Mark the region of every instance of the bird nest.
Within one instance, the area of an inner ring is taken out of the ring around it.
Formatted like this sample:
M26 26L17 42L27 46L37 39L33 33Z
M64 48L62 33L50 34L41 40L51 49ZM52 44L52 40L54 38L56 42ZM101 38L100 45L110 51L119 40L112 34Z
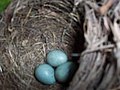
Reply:
M113 1L115 0L39 0L14 0L8 7L3 15L3 17L0 22L0 82L0 90L31 90L66 90L66 85L57 84L53 85L43 85L35 79L34 74L34 70L37 65L41 64L46 62L46 57L47 53L51 50L58 49L63 50L67 53L69 60L74 60L79 63L79 67L72 80L67 88L67 90L100 90L119 89L120 82L119 77L119 49L119 34L117 34L119 29L118 25L120 20L119 19L120 13L119 8L120 0ZM73 53L77 53L78 58L75 58Z
M9 89L16 90L28 90L26 89L33 90L61 90L62 86L58 84L49 86L43 85L35 79L34 74L34 70L37 65L41 64L46 62L46 54L51 50L57 49L64 50L67 54L70 60L71 58L71 54L75 48L73 48L74 46L75 41L77 33L77 30L70 25L74 22L71 22L67 13L64 17L61 12L56 12L58 11L53 8L49 8L51 4L45 1L42 5L40 3L42 2L38 2L34 0L27 2L23 3L24 1L17 2L17 4L19 4L14 10L12 17L10 17L11 13L8 12L10 12L10 8L9 7L6 11L4 19L1 23L1 27L0 50L0 65L1 69L0 76L0 89L3 90ZM10 7L14 6L16 2L15 3L14 1ZM9 22L10 18L12 20Z

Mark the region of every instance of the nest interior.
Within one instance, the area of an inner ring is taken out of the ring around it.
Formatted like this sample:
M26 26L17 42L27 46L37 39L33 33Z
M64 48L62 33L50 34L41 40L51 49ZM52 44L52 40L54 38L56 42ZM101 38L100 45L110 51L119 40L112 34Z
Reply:
M80 26L77 26L78 23L73 22L69 15L72 10L73 5L72 4L72 0L68 1L64 1L58 0L56 2L47 0L49 1L42 0L44 1L31 0L28 2L21 0L22 1L16 3L20 5L14 9L14 13L9 24L7 23L3 20L0 24L0 29L1 27L0 34L0 64L1 68L0 79L0 89L3 90L60 90L66 88L59 84L57 84L49 86L43 85L35 79L34 74L34 70L37 65L41 64L46 62L46 54L51 50L56 49L60 49L65 51L70 59L71 59L71 53L74 52L80 52L83 48L82 44L81 44L81 48L77 48L80 44L81 43L83 43L83 37L80 30ZM63 4L65 3L69 3L64 7L60 6L58 3L59 7L58 8L54 8L57 7L53 4L58 2ZM77 40L77 44L76 46L76 42Z

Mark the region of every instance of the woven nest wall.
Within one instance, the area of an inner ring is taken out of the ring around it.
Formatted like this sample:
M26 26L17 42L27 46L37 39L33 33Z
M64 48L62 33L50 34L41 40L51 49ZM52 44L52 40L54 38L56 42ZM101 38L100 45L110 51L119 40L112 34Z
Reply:
M14 10L13 18L12 16L11 21L9 24L3 21L0 26L1 30L0 37L1 37L0 42L0 65L2 68L2 70L0 74L0 90L62 90L65 88L58 84L49 86L43 85L36 80L34 76L34 71L35 67L39 64L45 63L46 61L46 54L51 50L56 49L60 49L65 51L70 59L71 59L71 53L75 51L76 47L75 41L78 40L77 35L81 36L79 38L83 36L79 33L81 32L77 30L76 23L73 22L69 15L72 10L73 5L72 4L72 0L70 1L61 1L59 0L55 2L60 6L59 3L63 4L64 5L63 9L61 5L61 7L54 6L56 5L54 1L55 0L45 1L45 0L40 2L40 1L35 0L27 2L27 4L25 0L23 4L22 0L19 3L18 8L17 6ZM76 51L76 52L80 52L80 49ZM80 43L81 39L79 39L78 43L79 41ZM65 4L65 3L69 3L68 4L65 5Z

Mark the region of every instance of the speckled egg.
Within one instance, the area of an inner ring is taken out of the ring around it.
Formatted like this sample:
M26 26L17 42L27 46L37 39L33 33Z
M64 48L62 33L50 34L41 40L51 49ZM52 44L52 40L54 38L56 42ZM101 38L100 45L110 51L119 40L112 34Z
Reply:
M72 62L67 62L63 64L56 68L55 73L56 80L60 82L60 83L64 83L70 80L71 80L71 79L73 76L78 66L78 65Z
M55 76L53 67L49 66L51 65L46 64L42 64L38 66L37 66L35 70L35 76L37 80L44 84L49 84L47 85L55 84L56 81L55 78L54 74Z
M59 50L52 50L54 51L50 51L47 56L47 63L54 67L56 67L66 62L67 62L68 58L67 56L63 51Z

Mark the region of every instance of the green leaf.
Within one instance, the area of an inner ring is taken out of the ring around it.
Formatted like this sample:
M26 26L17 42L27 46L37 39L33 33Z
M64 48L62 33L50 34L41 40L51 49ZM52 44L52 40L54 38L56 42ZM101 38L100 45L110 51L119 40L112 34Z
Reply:
M10 4L11 0L0 0L0 13L4 11L9 4Z

